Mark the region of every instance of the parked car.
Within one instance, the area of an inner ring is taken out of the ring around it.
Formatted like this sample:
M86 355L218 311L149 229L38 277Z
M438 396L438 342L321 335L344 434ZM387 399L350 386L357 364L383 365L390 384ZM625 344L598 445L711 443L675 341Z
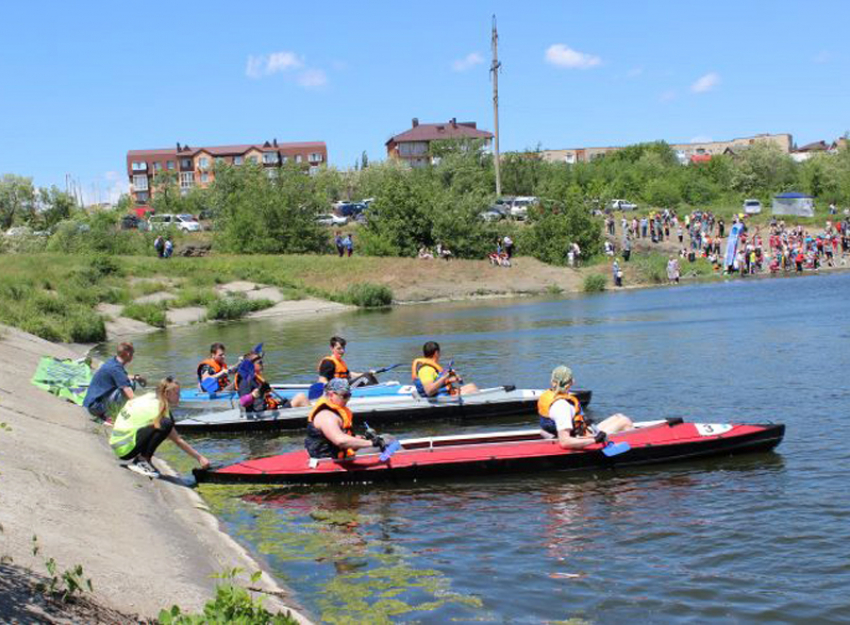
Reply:
M756 199L746 199L743 204L743 209L746 214L757 214L761 213L762 209L762 205L760 201Z
M172 227L187 232L196 232L201 230L201 225L192 215L184 214L179 215L167 214L158 214L150 217L149 222L151 230L163 230Z
M635 210L639 207L635 204L623 199L613 199L609 202L608 209L615 211L628 211Z
M531 196L521 196L514 199L510 206L510 214L514 219L521 220L525 220L527 217L527 212L529 207L537 204L539 200L535 197Z
M346 217L337 215L333 213L318 215L316 218L317 223L321 225L330 226L342 226L348 224L348 218Z
M149 223L135 214L131 213L124 216L121 221L121 228L124 230L137 229L141 231L149 230Z
M335 210L335 213L341 216L348 217L355 217L366 210L367 206L362 203L347 202L343 203L338 203Z
M484 222L492 222L506 219L510 213L510 209L504 205L500 204L495 204L479 214L479 216Z

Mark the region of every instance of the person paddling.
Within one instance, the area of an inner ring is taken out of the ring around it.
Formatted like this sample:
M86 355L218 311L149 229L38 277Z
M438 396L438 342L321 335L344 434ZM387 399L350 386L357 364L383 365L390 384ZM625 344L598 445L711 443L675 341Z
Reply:
M170 376L160 381L155 392L130 399L119 413L110 438L110 445L116 455L122 460L133 460L126 466L130 470L153 479L160 476L159 472L152 463L152 458L157 449L165 440L169 439L188 455L195 459L203 469L209 468L210 462L181 438L175 429L170 410L180 402L180 385Z
M309 406L309 402L305 394L299 393L290 399L276 395L270 385L263 376L263 357L255 352L250 352L244 356L244 360L249 361L253 366L253 372L246 376L238 372L235 377L237 392L240 398L240 404L244 407L246 412L259 412L296 407L304 407Z
M541 429L557 437L560 447L564 449L578 449L606 441L607 436L633 427L632 421L626 415L618 414L610 416L596 426L590 424L584 415L579 400L570 393L573 382L573 373L569 367L561 365L555 368L552 373L550 388L542 394L538 401L538 411Z
M125 368L134 358L134 347L132 343L123 342L118 345L115 357L107 361L97 370L92 378L82 405L89 410L90 414L111 424L110 418L129 400L134 398L134 390L137 383L145 386L146 382L144 377L137 375L130 377Z
M352 394L347 380L343 378L333 378L326 384L324 396L314 405L308 416L307 434L305 440L305 447L311 458L331 458L342 459L353 457L358 449L373 447L373 442L353 434L353 412L346 406Z
M209 392L220 391L225 389L229 386L230 382L228 375L233 372L227 366L225 358L225 348L224 344L216 342L210 346L210 354L208 358L200 362L196 370L199 389ZM211 380L215 380L216 386L209 383L205 384L205 380ZM208 389L213 387L212 391Z
M331 354L322 358L318 365L318 382L326 384L331 380L335 378L346 379L349 383L354 379L367 375L366 373L354 372L349 370L343 358L346 352L347 341L343 338L338 336L332 336L330 342Z
M440 347L438 342L430 341L423 344L423 357L414 359L412 365L412 379L420 395L428 397L434 397L440 395L463 395L478 392L478 387L471 383L464 385L459 375L452 368L444 369L440 363Z

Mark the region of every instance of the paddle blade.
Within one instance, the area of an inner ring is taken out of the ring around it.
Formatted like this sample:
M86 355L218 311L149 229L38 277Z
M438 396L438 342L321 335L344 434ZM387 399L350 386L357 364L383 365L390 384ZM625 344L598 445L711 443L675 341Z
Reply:
M602 450L603 454L609 457L615 456L627 452L631 449L629 442L622 441L624 442L612 443L608 443Z
M308 400L312 401L317 399L323 395L325 384L318 382L313 384L309 387L307 396Z
M264 343L261 342L254 347L252 351L258 355L263 356L263 347Z
M210 377L206 377L201 383L201 388L206 392L212 394L216 393L219 389L219 385L218 380Z
M255 364L250 360L246 359L241 361L237 370L240 377L246 380L250 380L255 374Z
M381 454L379 458L381 462L385 462L390 459L395 452L401 449L401 443L397 440L390 443Z

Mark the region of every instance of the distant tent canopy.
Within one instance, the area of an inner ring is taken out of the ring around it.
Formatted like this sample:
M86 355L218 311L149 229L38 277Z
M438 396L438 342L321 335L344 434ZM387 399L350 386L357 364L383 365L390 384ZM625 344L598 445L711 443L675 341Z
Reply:
M774 215L788 215L810 217L814 217L814 202L813 197L797 192L788 192L774 195L772 209Z

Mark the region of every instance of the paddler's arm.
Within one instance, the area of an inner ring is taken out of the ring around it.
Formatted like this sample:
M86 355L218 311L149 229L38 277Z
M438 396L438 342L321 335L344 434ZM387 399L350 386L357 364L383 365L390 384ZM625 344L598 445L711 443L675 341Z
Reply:
M569 430L558 430L558 442L561 448L566 449L579 449L587 447L596 443L593 437L574 437L570 435Z
M314 418L313 425L335 446L341 449L351 449L355 450L368 448L374 446L371 442L363 438L346 434L340 427L340 418L335 414L328 410L321 410Z
M203 469L209 468L210 464L209 460L207 459L188 444L184 440L177 432L176 428L172 428L168 438L178 446L183 451L188 455L196 460Z
M438 375L432 381L427 381L424 379L422 374L420 374L420 379L427 396L431 397L437 395L441 387L450 385L459 380L454 372L443 371L443 374ZM423 368L427 370L431 368Z

